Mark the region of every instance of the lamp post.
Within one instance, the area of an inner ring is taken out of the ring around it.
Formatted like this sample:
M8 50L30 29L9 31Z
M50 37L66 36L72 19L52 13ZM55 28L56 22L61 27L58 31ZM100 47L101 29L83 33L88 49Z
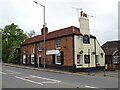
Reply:
M35 1L32 1L35 3L43 7L43 17L44 15L43 19L44 25L43 23L44 33L44 69L46 67L45 64L46 57L46 53L45 42L45 5L43 5Z

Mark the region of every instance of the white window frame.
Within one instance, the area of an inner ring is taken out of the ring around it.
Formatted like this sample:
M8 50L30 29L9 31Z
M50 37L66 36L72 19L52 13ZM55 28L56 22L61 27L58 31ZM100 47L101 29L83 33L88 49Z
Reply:
M35 64L35 54L31 54L31 64ZM33 59L34 57L34 61L33 63Z
M32 52L35 53L35 48L32 48Z
M23 58L23 64L26 64L26 55L24 53Z
M96 55L96 64L99 64L99 55Z
M40 54L38 57L38 67L40 67L39 62L40 64L39 60L39 57L41 57L41 63L42 61L42 56Z
M39 42L38 45L38 51L42 51L42 42Z
M60 49L61 47L60 43L60 39L56 39L56 49Z
M84 57L84 63L87 64L90 64L90 57L92 56L85 54ZM86 60L85 56L89 56L88 61L89 59L89 63L88 62L86 63L85 60L86 62L85 58Z
M81 65L80 64L81 55L78 55L77 55L77 65ZM79 60L78 60L78 56L79 56ZM79 61L79 64L78 62Z
M61 53L57 54L55 56L55 64L57 64L61 65ZM60 62L58 62L58 59L60 59Z
M112 63L115 64L119 64L119 62L120 56L114 56L112 60Z
M90 44L90 39L89 35L84 35L83 38L83 43L86 44Z

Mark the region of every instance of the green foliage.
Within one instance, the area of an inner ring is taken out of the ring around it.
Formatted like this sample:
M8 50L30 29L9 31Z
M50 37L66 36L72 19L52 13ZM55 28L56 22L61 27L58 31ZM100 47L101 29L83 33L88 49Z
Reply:
M16 48L19 47L20 47L20 45L26 38L27 37L26 34L23 33L23 30L18 27L18 25L15 25L13 22L11 25L7 25L2 29L0 29L2 33L2 58L3 62L13 62L14 54Z

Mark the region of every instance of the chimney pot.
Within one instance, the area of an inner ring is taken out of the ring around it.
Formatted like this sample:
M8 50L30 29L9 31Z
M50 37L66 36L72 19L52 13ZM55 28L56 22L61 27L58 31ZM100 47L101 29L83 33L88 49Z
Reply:
M41 30L41 34L44 35L44 27L45 29L45 34L48 34L48 28L47 26L46 28L47 24L44 24L42 29Z
M83 11L79 12L81 13L81 16L83 16Z

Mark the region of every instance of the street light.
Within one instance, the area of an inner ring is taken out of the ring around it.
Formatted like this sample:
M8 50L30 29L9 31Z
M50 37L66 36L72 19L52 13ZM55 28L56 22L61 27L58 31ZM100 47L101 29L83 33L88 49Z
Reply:
M43 7L43 13L44 19L43 17L44 26L43 24L44 32L44 69L45 67L45 62L46 54L45 41L45 5L43 5L35 1L32 1L35 3Z

